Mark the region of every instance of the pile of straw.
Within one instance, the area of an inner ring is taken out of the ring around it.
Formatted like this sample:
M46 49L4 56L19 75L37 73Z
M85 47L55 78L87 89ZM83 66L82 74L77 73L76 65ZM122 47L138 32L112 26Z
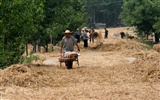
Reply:
M138 58L133 64L136 66L137 73L136 71L137 74L138 72L141 73L142 77L142 81L155 82L155 81L160 82L160 55L158 53L151 51L149 52L143 52L132 55Z
M158 81L159 83L160 79L160 54L157 52L153 50L148 50L146 45L135 41L128 41L122 40L116 43L113 43L109 42L105 44L101 43L91 48L92 50L110 52L118 51L119 55L121 55L121 57L118 57L117 56L114 58L118 60L118 58L121 60L123 56L129 57L133 57L137 59L131 64L135 67L135 70L138 76L143 81L150 81L148 82ZM107 53L106 57L110 57Z
M145 48L143 48L147 45L142 44L132 41L120 41L116 43L108 43L104 44L102 43L95 45L97 46L95 46L90 49L101 51L122 51L126 50L129 51L127 50L132 51L138 51L145 50Z
M48 85L51 83L49 83L52 78L51 78L48 76L43 75L43 71L38 71L30 69L30 67L29 66L21 65L13 65L9 67L4 70L1 70L0 79L1 86L11 86L15 85L13 86L29 87L35 87L39 86L39 87Z

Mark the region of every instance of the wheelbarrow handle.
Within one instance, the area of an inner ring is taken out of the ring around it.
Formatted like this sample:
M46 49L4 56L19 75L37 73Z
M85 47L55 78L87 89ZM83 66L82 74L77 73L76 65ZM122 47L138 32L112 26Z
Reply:
M63 53L60 53L60 57L63 58Z

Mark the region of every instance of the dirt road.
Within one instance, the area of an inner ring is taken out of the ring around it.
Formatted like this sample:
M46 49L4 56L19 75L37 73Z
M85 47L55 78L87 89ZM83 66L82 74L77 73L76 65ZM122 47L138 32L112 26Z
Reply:
M79 43L81 50L79 58L80 66L79 66L74 62L73 69L67 70L63 63L61 67L59 66L58 57L61 55L57 51L50 53L39 54L41 53L34 54L40 57L40 59L38 62L34 62L34 64L24 65L13 65L8 68L4 70L0 70L0 100L159 100L160 96L160 54L153 50L148 49L145 44L140 43L133 40L121 39L112 35L121 31L129 32L130 34L134 33L129 30L125 30L128 28L109 28L109 39L101 39L101 43L98 42L94 43L89 43L89 48L85 49L83 47L83 42ZM103 37L103 29L102 32Z

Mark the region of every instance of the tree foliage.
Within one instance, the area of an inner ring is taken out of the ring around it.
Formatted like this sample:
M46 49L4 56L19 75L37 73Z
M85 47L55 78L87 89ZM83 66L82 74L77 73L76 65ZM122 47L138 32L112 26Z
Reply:
M85 10L83 4L84 4L83 0L58 0L60 1L54 0L47 0L45 4L45 15L46 15L44 20L43 25L45 25L45 27L43 27L43 33L41 34L48 34L48 38L51 34L52 35L54 39L58 38L62 33L65 29L69 29L73 31L77 28L81 26L84 22L86 18L85 14Z
M30 0L3 0L3 3L1 0L0 3L1 8L0 11L1 15L0 16L0 28L1 32L0 37L0 67L8 66L15 63L18 63L25 49L27 50L28 49L24 47L29 43L32 43L38 41L40 41L39 45L47 46L50 41L50 36L55 39L62 35L62 32L66 29L74 30L78 27L80 27L85 20L85 12L84 5L83 7L84 1L82 0Z
M86 0L86 7L89 17L89 23L107 23L105 24L109 27L110 26L116 26L119 22L120 24L120 22L119 18L118 18L121 11L121 7L123 2L122 1L124 0L91 0L93 1L89 0Z
M159 27L160 29L160 23L159 25L160 21L159 22L160 18L160 0L139 0L141 1L137 0L124 0L124 3L122 9L124 10L121 13L120 18L123 19L124 22L128 25L132 26L136 26L139 32L140 30L141 34L143 32L147 34L150 32L160 32Z
M0 35L1 41L2 41L0 45L1 50L0 53L1 58L0 59L0 67L5 66L7 66L14 63L18 63L22 54L24 51L24 45L27 40L30 36L38 31L39 24L40 22L43 18L43 0L3 0L4 1L0 3L2 5L1 8L2 15L0 16L2 19L0 22L1 22L1 26L2 32Z

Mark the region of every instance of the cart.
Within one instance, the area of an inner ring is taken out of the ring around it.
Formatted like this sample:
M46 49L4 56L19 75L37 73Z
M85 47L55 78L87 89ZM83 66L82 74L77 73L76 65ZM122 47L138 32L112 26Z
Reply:
M72 69L73 63L74 61L77 62L77 63L79 67L79 63L78 56L79 56L77 52L72 52L66 56L61 55L60 59L59 57L60 67L62 63L66 63L65 64L67 67L67 69Z

